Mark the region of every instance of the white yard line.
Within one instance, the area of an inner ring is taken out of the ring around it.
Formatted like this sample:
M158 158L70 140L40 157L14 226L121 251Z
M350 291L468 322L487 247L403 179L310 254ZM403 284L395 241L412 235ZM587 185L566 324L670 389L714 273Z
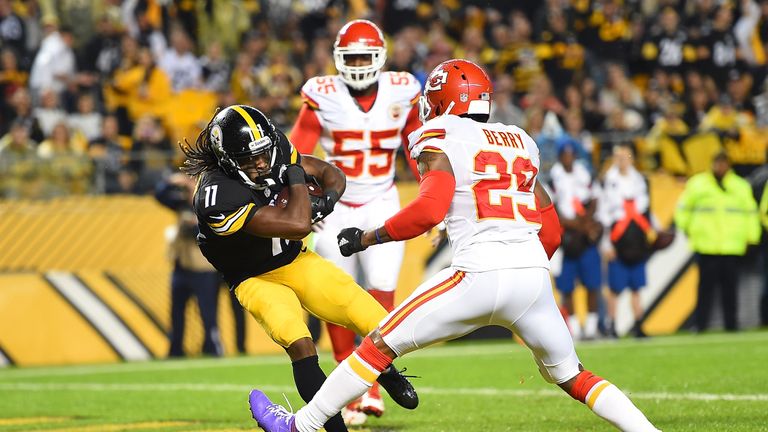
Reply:
M159 391L172 392L184 391L205 392L225 392L246 393L252 390L251 386L235 384L168 383L164 384L143 383L129 384L99 383L0 383L0 391L39 392L57 391L132 392L155 392ZM473 396L546 397L567 397L562 391L551 389L530 390L520 389L418 387L419 393L446 396L469 395ZM631 392L627 394L636 399L666 400L721 401L727 401L768 402L768 393L747 394L674 392ZM295 389L291 386L259 385L260 390L271 392L294 393Z
M77 376L105 374L118 374L140 372L264 366L275 365L286 365L290 362L285 354L270 354L260 356L175 360L89 365L0 369L0 380L28 377ZM768 342L768 332L747 333L692 336L694 335L669 336L639 340L610 340L580 343L576 347L577 351L586 351L606 349L638 349L670 346L675 347ZM402 359L398 359L395 363L406 365L409 358L422 358L500 356L520 353L524 348L510 340L509 343L442 345L408 354ZM326 353L321 353L321 358L330 358Z

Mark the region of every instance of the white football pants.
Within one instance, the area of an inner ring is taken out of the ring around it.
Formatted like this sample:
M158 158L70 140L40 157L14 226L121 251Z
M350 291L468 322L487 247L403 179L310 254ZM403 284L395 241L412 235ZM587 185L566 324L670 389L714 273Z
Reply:
M465 272L447 268L438 273L421 285L402 303L380 322L380 331L386 344L399 356L434 343L457 338L479 328L490 325L498 325L509 329L519 336L531 350L542 374L548 382L560 384L579 374L579 360L576 354L569 330L556 305L553 294L549 272L546 268L524 268L506 269L482 272Z
M404 242L391 242L372 247L348 257L343 257L339 250L336 236L343 228L356 227L365 230L381 226L389 218L400 210L400 203L397 189L394 185L382 195L359 207L348 206L340 202L336 204L332 213L324 220L325 224L322 231L314 234L316 244L315 249L318 254L332 261L346 272L356 278L361 268L364 275L364 288L382 291L394 291L397 285L405 247Z

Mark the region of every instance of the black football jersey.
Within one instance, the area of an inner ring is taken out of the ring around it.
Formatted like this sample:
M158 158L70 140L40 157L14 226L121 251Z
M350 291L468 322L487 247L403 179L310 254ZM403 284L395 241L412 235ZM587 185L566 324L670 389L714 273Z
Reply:
M262 190L251 189L242 182L226 175L220 168L201 174L194 196L194 209L198 219L199 230L198 243L203 254L213 266L217 269L232 288L247 279L283 266L293 261L300 251L303 242L276 238L259 237L245 232L244 227L260 207L274 205L277 195L283 186L279 181L275 186ZM278 169L281 165L300 162L300 156L283 134L278 132L280 138L278 156L272 175L277 181Z

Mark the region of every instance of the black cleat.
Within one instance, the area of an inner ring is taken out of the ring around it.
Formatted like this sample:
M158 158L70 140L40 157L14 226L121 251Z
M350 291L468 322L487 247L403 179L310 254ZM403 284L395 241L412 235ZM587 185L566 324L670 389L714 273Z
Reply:
M407 377L390 365L387 369L380 374L377 380L395 402L402 407L408 409L415 409L419 404L418 395L412 385L408 380ZM403 369L403 372L407 369Z

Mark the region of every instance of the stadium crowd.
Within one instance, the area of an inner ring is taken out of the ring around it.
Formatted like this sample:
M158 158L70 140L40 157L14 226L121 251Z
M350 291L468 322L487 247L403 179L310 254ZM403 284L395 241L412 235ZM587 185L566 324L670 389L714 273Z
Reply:
M709 169L713 156L725 149L736 172L744 176L764 171L768 141L768 49L768 0L557 0L533 1L383 0L122 0L0 0L0 198L44 198L72 194L146 194L183 160L175 143L185 138L193 140L215 109L237 103L252 105L269 114L280 129L290 128L301 106L300 87L312 76L335 73L332 51L336 33L349 19L364 17L379 23L388 37L388 70L409 71L423 83L434 66L449 58L465 58L481 64L490 72L495 88L491 120L521 126L540 144L542 177L551 183L550 172L566 149L572 151L592 178L603 178L612 165L614 147L630 147L640 172L663 171L684 179ZM406 169L398 171L401 178L409 175Z
M521 125L540 142L545 174L557 158L557 149L567 142L575 143L578 155L598 174L616 142L634 142L642 171L661 169L683 177L706 169L712 155L725 145L740 175L765 162L766 134L759 131L768 125L768 89L766 83L766 50L761 41L768 40L768 1L667 0L549 0L544 2L307 0L292 2L261 0L162 0L103 1L0 0L0 86L3 96L0 112L0 172L3 197L43 197L75 193L145 193L178 159L176 140L194 137L213 107L239 103L254 105L270 113L280 127L290 127L300 106L299 88L311 76L335 73L331 52L336 32L351 17L370 17L381 23L389 41L388 69L410 71L423 82L426 72L448 57L467 58L487 67L495 83L494 120Z

